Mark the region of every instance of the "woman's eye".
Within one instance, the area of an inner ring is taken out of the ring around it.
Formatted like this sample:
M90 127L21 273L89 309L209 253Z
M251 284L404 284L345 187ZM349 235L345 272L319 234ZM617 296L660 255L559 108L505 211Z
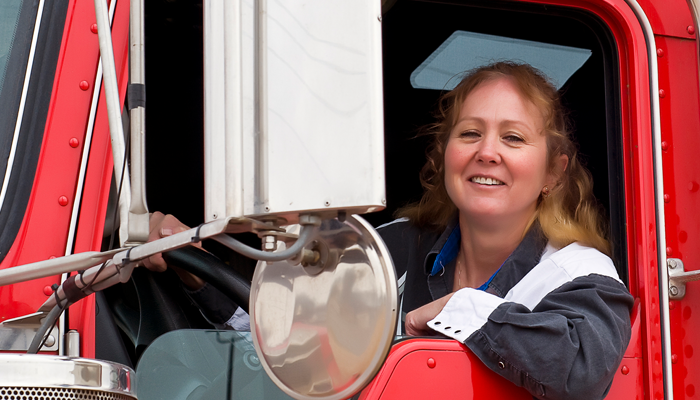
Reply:
M460 133L460 137L465 138L475 138L479 136L479 134L477 131L473 131L469 130L471 131L462 131L464 132Z
M504 137L504 140L507 142L515 144L522 143L524 142L524 139L522 137L515 135L508 135Z

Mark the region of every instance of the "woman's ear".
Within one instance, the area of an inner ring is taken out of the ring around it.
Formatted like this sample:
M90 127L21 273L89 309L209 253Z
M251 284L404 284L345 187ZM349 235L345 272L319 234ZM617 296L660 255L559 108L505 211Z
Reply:
M553 170L551 171L549 175L547 184L551 187L556 186L560 181L568 165L569 158L566 154L562 154L557 157L555 161Z
M560 174L563 174L567 167L568 166L569 158L566 154L561 154L558 159L557 162L558 168L559 166L558 171L560 171Z

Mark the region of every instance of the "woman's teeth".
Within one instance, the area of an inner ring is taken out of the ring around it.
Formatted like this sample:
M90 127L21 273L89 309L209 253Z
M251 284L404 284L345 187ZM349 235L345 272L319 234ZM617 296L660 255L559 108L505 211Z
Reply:
M479 184L490 185L504 185L504 183L496 179L483 177L473 177L472 176L471 181Z

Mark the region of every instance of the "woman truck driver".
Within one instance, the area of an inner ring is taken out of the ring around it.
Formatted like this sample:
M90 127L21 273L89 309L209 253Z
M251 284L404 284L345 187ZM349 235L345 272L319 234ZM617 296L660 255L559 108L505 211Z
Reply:
M439 121L432 126L433 143L420 179L426 191L421 201L398 212L403 217L378 229L389 248L399 277L406 276L401 308L405 314L404 326L406 335L445 335L464 343L492 370L527 390L537 399L602 399L606 394L629 341L631 332L629 313L634 301L619 278L610 257L603 221L593 196L590 173L578 162L576 149L570 138L558 93L541 73L528 65L500 62L471 71L456 88L441 99ZM152 237L184 228L175 218L155 214ZM145 263L151 269L161 270L166 267L159 255ZM219 307L200 303L201 308Z

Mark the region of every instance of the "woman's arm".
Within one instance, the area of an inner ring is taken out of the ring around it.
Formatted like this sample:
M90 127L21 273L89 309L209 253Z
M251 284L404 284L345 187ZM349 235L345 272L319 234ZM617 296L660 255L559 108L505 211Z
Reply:
M630 324L629 313L634 300L622 284L610 277L593 274L574 279L549 293L531 310L523 304L506 301L490 294L472 289L464 289L410 312L407 317L407 330L410 320L412 332L423 335L427 327L463 342L490 368L540 399L602 399L607 392L630 339Z

